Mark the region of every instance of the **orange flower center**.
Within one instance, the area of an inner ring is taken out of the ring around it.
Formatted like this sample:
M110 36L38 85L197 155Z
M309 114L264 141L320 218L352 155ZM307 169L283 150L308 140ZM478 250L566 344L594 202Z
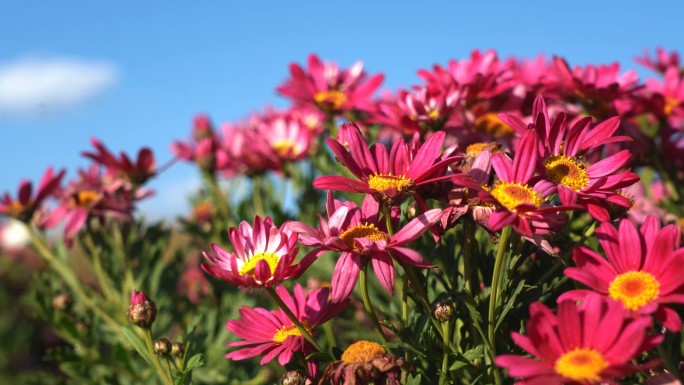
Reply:
M609 295L612 299L620 301L624 304L625 308L636 311L649 303L658 297L660 288L659 282L649 273L641 271L631 271L619 275L609 284Z
M503 182L499 183L492 189L491 194L501 205L511 211L516 211L516 207L522 204L530 204L538 208L541 206L542 200L540 194L527 185L523 185L519 183Z
M347 96L344 92L336 90L327 90L325 91L320 91L314 95L314 99L317 104L323 109L336 110L340 110L341 108L347 100Z
M544 161L544 164L548 177L556 183L563 185L576 191L579 191L589 184L589 179L587 176L584 164L576 159L561 155L556 156L551 156Z
M467 146L466 149L466 155L470 157L475 158L481 154L483 150L484 150L491 144L484 142L477 142L479 143L474 143Z
M387 350L379 344L369 341L361 340L350 345L342 354L341 359L344 363L351 364L362 364L387 354Z
M294 153L296 149L296 143L289 139L282 139L280 140L276 140L272 143L272 147L277 154L282 157L285 157Z
M31 204L31 202L28 202L27 205L23 205L20 201L16 200L12 200L6 207L6 211L8 216L15 218L19 216L25 208Z
M680 103L678 99L670 97L666 97L665 100L665 104L663 108L663 110L664 114L668 116L672 114L674 110Z
M268 252L258 252L248 259L239 269L239 275L254 275L256 267L258 262L262 260L266 261L270 269L271 274L274 274L280 260L280 258L277 254Z
M281 343L290 336L302 336L302 334L298 328L294 325L287 325L282 327L277 331L273 337L273 341L276 342ZM304 327L310 334L311 328L305 320L302 323Z
M369 187L378 191L383 192L393 190L400 192L409 188L413 185L413 181L409 178L402 175L393 176L395 175L374 174L370 176L368 182Z
M358 248L354 244L354 240L358 238L364 238L368 239L372 241L389 240L389 235L381 231L373 224L364 223L366 224L358 224L342 233L340 237L349 247L354 249L358 251Z
M601 353L593 349L587 348L576 348L564 354L556 360L554 367L555 371L560 375L571 380L579 382L595 382L601 379L600 373L610 365Z
M73 198L72 201L73 206L85 208L87 209L91 207L95 204L102 198L102 194L92 190L81 190L76 193Z
M496 137L510 136L513 132L513 129L502 121L497 115L496 113L487 113L478 117L475 122L475 126L477 130L490 134Z

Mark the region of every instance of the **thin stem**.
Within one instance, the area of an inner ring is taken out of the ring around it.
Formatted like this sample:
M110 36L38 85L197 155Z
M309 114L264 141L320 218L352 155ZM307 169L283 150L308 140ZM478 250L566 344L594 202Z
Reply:
M288 317L298 329L303 337L317 350L322 353L328 354L320 346L312 336L310 333L293 313L280 297L278 295L273 287L267 287L266 290L270 297L275 301L279 308L283 310Z
M176 359L166 356L168 357L165 357L166 364L168 371L169 378L171 378L173 384L173 372L171 366L171 361L175 360ZM174 364L175 366L175 361Z
M391 219L391 206L383 204L381 209L384 217L387 229L387 233L388 233L390 237L394 235L394 232Z
M96 246L92 236L92 230L89 226L83 237L83 241L91 257L94 273L102 292L107 300L115 299L119 303L121 302L121 298L116 298L115 291L110 284L110 280L103 267L100 253Z
M663 348L663 344L659 344L657 347L658 354L663 361L665 366L670 373L677 378L680 382L684 381L680 372L676 364L673 360L669 353Z
M151 357L151 360L156 371L159 376L164 384L174 385L172 380L167 372L163 369L158 356L154 352L153 344L151 334L149 329L145 329L143 334L144 334L145 341L148 348L148 351Z
M442 322L443 334L443 350L442 369L441 367L442 374L440 378L439 384L442 385L446 384L448 379L447 371L448 371L449 356L451 352L450 345L450 321Z
M493 362L496 355L495 323L495 312L496 306L500 292L500 281L502 271L506 268L506 264L504 262L506 254L505 253L511 233L511 226L506 226L502 231L496 255L493 275L491 285L488 318L488 337L490 345L490 356ZM493 364L491 366L496 385L501 385L501 376L498 369Z
M213 197L218 209L220 214L224 221L229 222L230 220L230 213L229 204L219 185L215 175L211 173L204 173L205 178L209 184Z
M474 263L473 247L474 245L475 225L470 218L466 216L464 223L464 234L462 247L464 262L464 275L466 288L474 297L474 288L477 286L473 279L474 276L477 277L477 269L473 270Z
M368 264L366 263L362 268L360 272L361 293L365 309L371 319L377 334L380 339L383 343L388 343L371 302L368 290L367 279L367 268Z
M252 176L253 198L255 214L261 216L265 215L264 211L264 207L263 200L261 192L261 180L262 176L258 175Z

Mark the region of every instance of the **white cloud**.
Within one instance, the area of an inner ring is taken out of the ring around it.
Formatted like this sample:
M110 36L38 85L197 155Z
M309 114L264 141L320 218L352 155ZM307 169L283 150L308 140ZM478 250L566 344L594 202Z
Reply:
M71 58L46 58L33 57L18 59L12 62L0 63L0 110L20 114L32 114L65 109L82 104L97 96L116 82L118 76L116 67L112 63L87 61Z

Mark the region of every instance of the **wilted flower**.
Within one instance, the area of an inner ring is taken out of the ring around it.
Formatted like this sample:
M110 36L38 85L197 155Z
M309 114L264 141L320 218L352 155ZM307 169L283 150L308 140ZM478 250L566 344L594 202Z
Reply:
M380 345L369 341L362 340L356 342L351 345L343 352L341 360L330 363L326 369L318 385L328 384L333 385L344 385L367 384L372 383L376 384L399 385L400 381L401 368L405 363L403 359L393 355Z

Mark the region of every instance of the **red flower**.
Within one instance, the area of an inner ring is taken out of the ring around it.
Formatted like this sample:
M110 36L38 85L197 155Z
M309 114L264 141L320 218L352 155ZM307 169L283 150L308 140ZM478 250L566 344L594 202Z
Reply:
M684 248L679 247L680 231L674 224L660 228L659 221L654 215L645 220L638 231L631 221L624 219L620 222L619 230L606 222L596 231L607 260L588 248L583 246L573 249L573 258L577 267L566 268L565 274L571 278L584 284L592 290L574 290L564 293L558 300L570 299L580 300L593 291L621 302L631 314L652 314L669 329L675 331L681 330L682 323L678 313L665 304L684 303Z
M527 324L527 337L515 332L511 335L516 344L536 358L530 358L513 355L502 355L495 358L495 364L508 370L509 377L520 377L524 380L516 382L517 385L544 385L618 383L612 380L639 370L629 362L638 357L641 353L650 349L662 341L662 335L652 336L648 334L652 323L650 317L642 317L631 319L625 317L623 307L619 302L601 299L598 295L587 296L585 302L579 305L572 301L564 301L558 304L558 316L553 315L541 302L530 305L530 319Z
M8 216L26 223L31 221L36 211L40 209L43 201L57 190L65 173L65 169L55 175L51 167L45 171L34 196L33 191L33 186L31 182L27 180L21 181L18 190L17 199L13 199L7 192L3 195L0 201L0 214Z
M96 138L92 138L91 143L95 148L97 152L83 152L82 155L93 160L97 163L106 167L108 175L114 178L122 178L135 186L141 185L155 174L156 163L152 151L146 147L141 149L138 153L137 159L133 162L126 154L122 152L119 159L113 154Z

